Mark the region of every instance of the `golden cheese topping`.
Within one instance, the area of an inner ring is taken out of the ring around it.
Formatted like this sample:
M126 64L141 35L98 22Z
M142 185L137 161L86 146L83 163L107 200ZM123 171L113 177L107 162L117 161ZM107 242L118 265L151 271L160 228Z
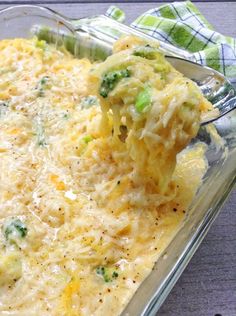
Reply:
M145 121L141 120L145 106L145 94L128 115L128 109L134 101L133 89L138 94L146 88L145 83L149 81L157 88L150 94L153 103L161 103L161 119L170 129L172 120L180 119L179 112L169 115L171 101L174 109L179 109L181 103L197 99L197 109L202 98L198 93L192 97L196 90L192 83L179 76L159 54L160 63L155 72L151 63L139 56L137 67L135 58L129 71L136 74L132 82L129 72L119 73L118 77L123 78L110 95L109 82L103 85L103 96L108 91L109 106L113 111L122 104L126 119L119 117L120 109L116 110L119 118L104 111L104 102L101 109L91 81L90 71L92 66L88 59L78 60L64 50L59 50L37 39L16 39L0 41L0 227L0 314L20 316L43 315L65 316L92 315L112 316L119 315L145 277L150 273L155 262L179 229L188 206L194 195L205 171L204 147L199 145L178 155L176 169L171 165L171 181L168 180L168 190L160 190L162 182L151 181L143 163L138 164L135 155L142 155L142 150L153 159L153 168L158 151L164 158L172 144L167 134L168 143L166 147L164 130L159 142L158 133L153 129L154 123L144 110ZM140 147L138 135L142 128L144 133L152 132L157 137L146 144L147 133L141 143L146 143ZM200 110L193 110L191 121L198 126ZM195 135L197 129L195 125L187 129L187 139ZM122 62L127 58L130 66L130 51L119 54ZM185 143L172 152L175 166L176 154ZM124 130L123 140L118 139L120 128ZM143 167L145 177L137 176ZM162 75L162 65L168 68ZM131 141L131 132L136 134ZM168 174L168 165L163 164ZM175 139L174 129L170 132ZM161 179L154 174L154 180ZM180 135L182 125L178 126ZM172 72L176 78L172 80ZM121 118L123 128L119 123Z

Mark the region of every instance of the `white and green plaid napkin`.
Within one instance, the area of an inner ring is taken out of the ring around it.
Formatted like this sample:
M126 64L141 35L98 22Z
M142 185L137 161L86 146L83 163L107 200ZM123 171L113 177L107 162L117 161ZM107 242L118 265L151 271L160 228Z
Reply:
M151 9L143 14L134 21L131 26L154 37L155 38L183 49L193 54L197 62L210 67L224 74L232 83L236 83L236 39L221 34L215 31L212 26L201 13L195 5L189 1L184 2L175 2L163 5L158 8ZM126 14L118 8L113 6L108 9L106 15L115 19L123 23Z

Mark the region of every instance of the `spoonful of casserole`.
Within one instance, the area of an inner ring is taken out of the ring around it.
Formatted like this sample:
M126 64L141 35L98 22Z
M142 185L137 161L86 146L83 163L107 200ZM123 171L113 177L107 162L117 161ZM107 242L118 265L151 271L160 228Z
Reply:
M203 95L196 83L184 76L171 65L157 48L148 44L144 45L138 39L131 36L126 46L127 38L121 38L115 45L115 53L107 58L104 62L97 64L91 72L89 81L95 94L99 97L103 115L101 126L103 133L109 133L112 129L114 141L127 148L130 156L136 165L139 176L145 177L154 183L160 193L166 192L175 168L177 154L188 145L191 139L195 137L204 118L209 113L217 115L218 111L214 109L212 105Z

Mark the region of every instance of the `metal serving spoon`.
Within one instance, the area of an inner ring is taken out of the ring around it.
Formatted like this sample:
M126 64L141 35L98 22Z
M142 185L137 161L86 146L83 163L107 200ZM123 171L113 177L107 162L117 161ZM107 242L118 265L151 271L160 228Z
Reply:
M180 72L184 74L184 75L197 83L203 94L213 105L213 107L218 109L218 113L216 117L210 115L203 121L202 121L201 125L205 125L214 121L225 115L236 108L236 90L228 80L220 73L208 67L203 66L191 61L171 56L166 56L167 60Z
M181 49L167 43L159 41L159 48L165 55L168 61L180 72L190 79L196 82L200 88L204 96L212 103L214 108L218 109L217 115L211 115L211 113L202 121L201 125L205 125L214 121L225 115L229 112L236 108L236 90L228 80L220 73L208 67L195 63L193 55ZM131 34L148 40L149 41L156 41L154 38L134 28L129 27L106 16L103 15L92 18L86 18L71 22L78 32L82 31L87 32L105 42L112 47L117 38L123 35Z
M220 73L208 67L196 63L193 56L189 53L164 42L155 40L154 38L133 28L127 26L103 15L95 17L74 20L63 17L63 24L72 27L75 35L72 36L60 31L46 28L46 33L42 27L35 25L32 32L42 39L57 44L59 43L65 45L66 48L75 55L81 57L88 57L96 60L96 55L89 53L89 46L97 47L100 51L100 58L104 59L111 53L113 44L119 37L130 34L134 35L153 42L157 41L159 44L159 48L165 55L168 61L180 72L190 79L196 82L203 94L213 105L219 111L211 111L217 114L209 112L200 125L205 125L214 121L225 115L236 108L236 90L228 80Z

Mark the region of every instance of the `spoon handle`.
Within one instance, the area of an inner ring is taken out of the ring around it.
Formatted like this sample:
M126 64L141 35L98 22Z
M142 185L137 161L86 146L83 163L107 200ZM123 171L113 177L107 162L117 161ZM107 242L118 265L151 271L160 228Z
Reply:
M165 41L158 40L151 36L132 27L126 26L126 25L104 15L101 15L90 18L84 18L77 20L69 20L77 32L83 31L94 36L99 38L106 42L112 46L115 41L122 36L130 34L138 36L146 39L150 41L155 41L159 43L161 51L166 55L174 56L179 57L193 61L195 61L194 55L186 51L164 42Z

